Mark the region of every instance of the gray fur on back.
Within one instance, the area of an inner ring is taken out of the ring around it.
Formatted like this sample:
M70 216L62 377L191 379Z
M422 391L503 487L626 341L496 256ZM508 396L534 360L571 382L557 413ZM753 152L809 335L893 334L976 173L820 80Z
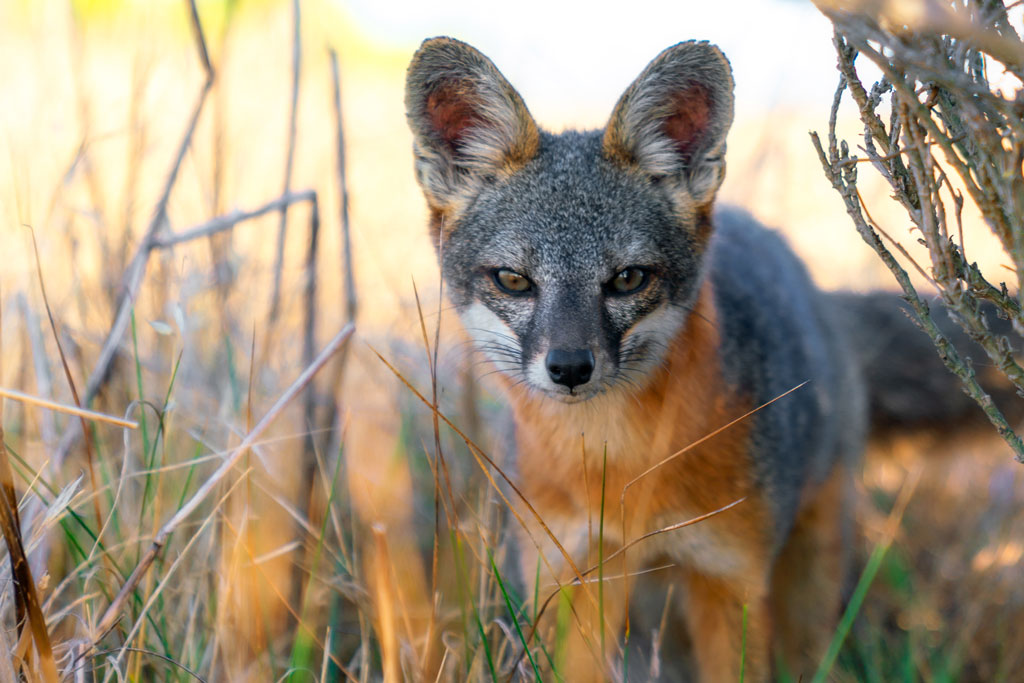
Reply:
M725 206L715 213L715 232L708 258L721 328L723 370L727 380L749 396L754 407L764 404L806 381L806 385L755 414L751 430L756 474L769 492L768 497L778 506L776 518L782 538L795 516L798 498L790 495L772 496L770 492L800 490L809 482L820 483L837 458L855 459L862 452L866 434L865 394L861 375L838 327L828 299L818 291L801 263L778 234L765 228L741 210Z

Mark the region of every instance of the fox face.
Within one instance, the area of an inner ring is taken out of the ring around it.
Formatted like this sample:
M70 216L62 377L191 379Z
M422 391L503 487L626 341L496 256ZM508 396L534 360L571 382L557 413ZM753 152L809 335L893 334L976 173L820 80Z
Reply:
M485 56L466 44L442 37L424 42L408 69L406 111L413 132L417 176L431 211L431 229L450 296L476 346L513 381L565 403L582 402L604 391L642 387L688 318L701 283L704 256L711 231L711 205L724 174L725 137L732 118L732 77L725 56L708 43L684 42L659 54L620 98L604 131L549 133L539 130L518 94Z

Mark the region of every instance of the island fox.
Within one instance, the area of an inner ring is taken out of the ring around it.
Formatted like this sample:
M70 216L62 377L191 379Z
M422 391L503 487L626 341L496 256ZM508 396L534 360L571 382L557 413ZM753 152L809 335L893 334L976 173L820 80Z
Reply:
M680 42L658 55L620 97L604 130L550 134L538 128L521 97L483 54L456 39L438 38L424 42L407 69L406 110L414 141L416 175L429 205L430 225L448 292L471 339L501 372L516 426L516 483L547 528L525 511L518 561L526 584L567 585L604 557L601 592L592 571L574 595L563 676L574 681L608 677L629 591L641 569L661 560L674 566L699 679L713 681L767 680L778 660L795 676L811 674L832 635L839 610L849 539L851 469L865 448L870 416L899 422L899 405L885 404L885 372L865 371L867 335L851 315L878 310L900 335L914 335L933 375L943 371L926 338L904 319L895 296L838 296L819 292L784 241L740 210L712 208L725 171L726 136L733 118L732 68L720 50L707 42ZM648 533L737 503L700 523L654 535L620 553L621 546ZM928 421L928 396L917 396L911 418ZM951 379L940 389L962 397ZM883 386L865 386L869 374Z

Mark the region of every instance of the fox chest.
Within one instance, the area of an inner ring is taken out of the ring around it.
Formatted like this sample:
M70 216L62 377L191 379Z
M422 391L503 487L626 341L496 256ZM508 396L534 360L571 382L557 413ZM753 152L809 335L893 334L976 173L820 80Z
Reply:
M552 531L573 554L582 554L594 546L598 532L609 552L650 533L630 548L630 562L644 563L657 556L716 576L743 572L748 560L751 536L759 536L759 495L751 485L747 436L742 428L700 441L708 432L695 436L681 422L626 422L615 416L594 414L545 426L519 423L517 430L517 460L523 491ZM682 524L737 502L735 508L690 525Z

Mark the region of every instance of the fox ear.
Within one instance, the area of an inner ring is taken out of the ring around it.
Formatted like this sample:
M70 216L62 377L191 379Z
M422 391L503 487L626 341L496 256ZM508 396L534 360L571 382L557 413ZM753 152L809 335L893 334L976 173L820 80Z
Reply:
M724 176L725 139L733 118L733 81L730 66L722 51L707 42L688 41L670 47L656 57L622 95L614 109L604 134L603 143L605 157L624 165L635 167L654 177L680 176L686 181L690 194L698 204L710 203Z
M424 42L413 58L407 72L405 100L407 120L413 133L418 179L432 207L442 211L451 204L465 187L481 177L515 171L535 156L539 145L539 132L522 99L488 58L471 46L451 38L434 38Z

